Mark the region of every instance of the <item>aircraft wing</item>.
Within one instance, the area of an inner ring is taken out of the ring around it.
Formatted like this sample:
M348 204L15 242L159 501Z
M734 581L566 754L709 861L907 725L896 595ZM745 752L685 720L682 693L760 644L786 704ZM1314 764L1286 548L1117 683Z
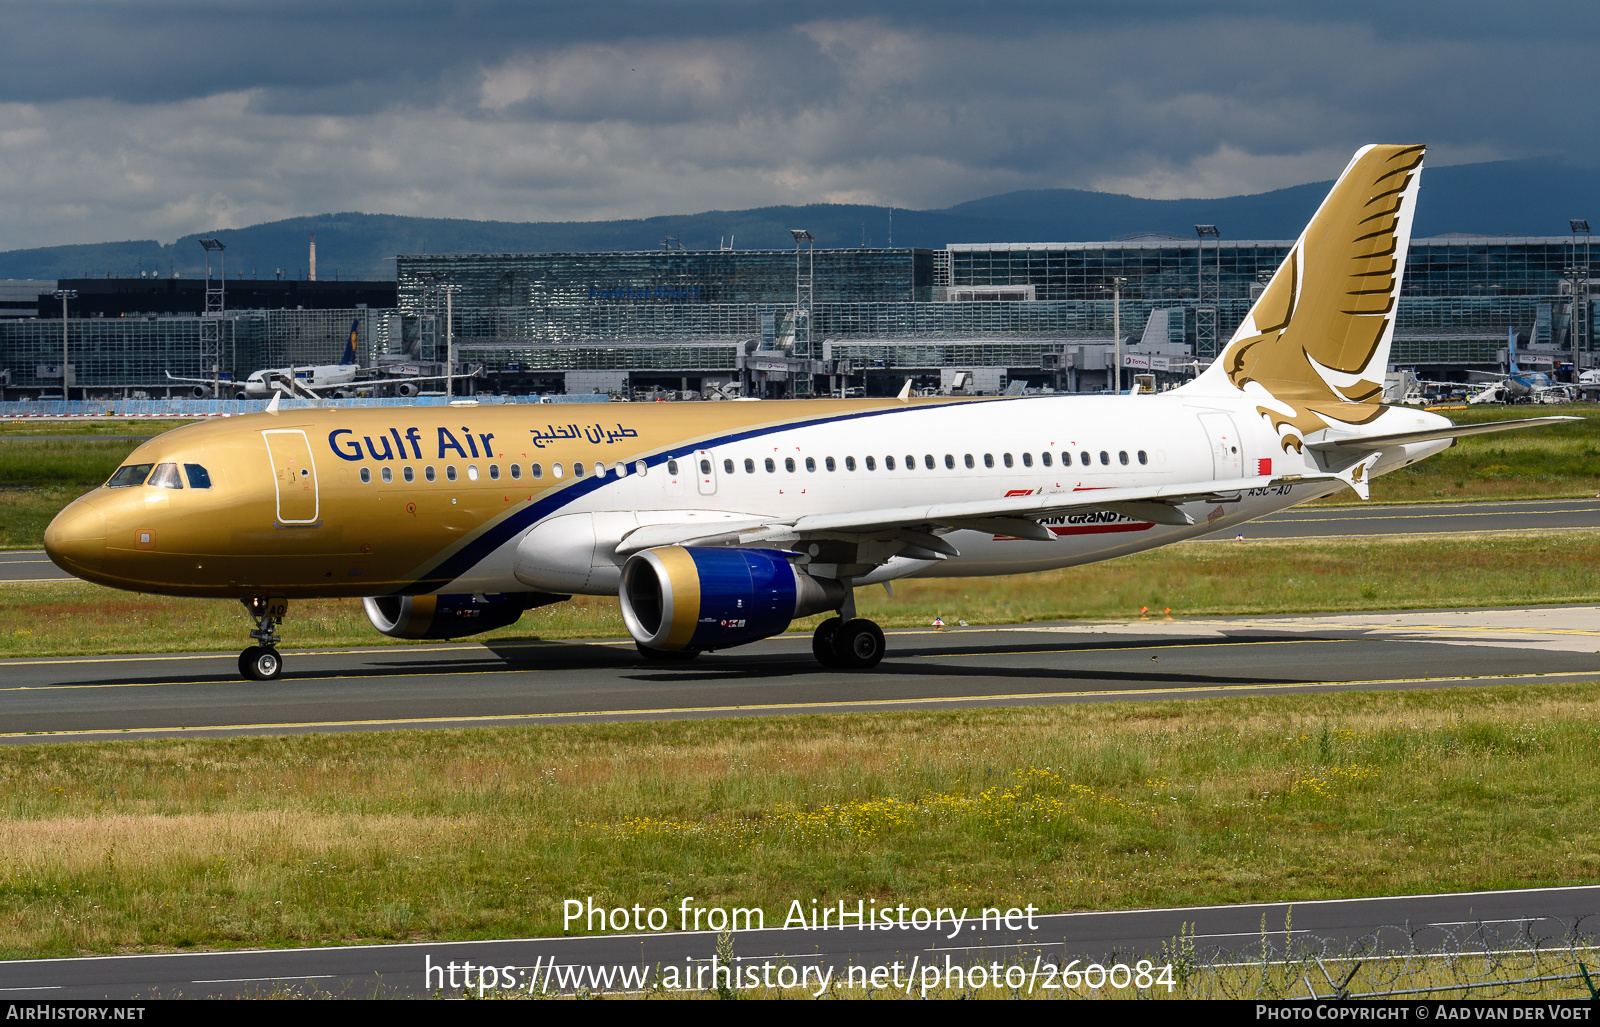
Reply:
M214 378L196 378L173 375L170 371L164 371L166 378L173 381L189 383L210 385L214 383ZM230 373L219 376L215 381L231 385L235 383Z
M969 529L1040 541L1054 541L1058 536L1039 523L1039 518L1103 510L1154 523L1185 527L1196 522L1181 506L1193 502L1228 503L1237 501L1244 490L1291 483L1344 479L1343 475L1277 477L1263 476L1205 483L1101 489L1004 497L953 503L939 503L803 516L791 519L751 518L743 522L654 524L641 527L624 537L616 550L618 556L666 545L685 544L743 546L788 543L817 539L852 541L899 540L918 557L939 559L960 554L936 532Z

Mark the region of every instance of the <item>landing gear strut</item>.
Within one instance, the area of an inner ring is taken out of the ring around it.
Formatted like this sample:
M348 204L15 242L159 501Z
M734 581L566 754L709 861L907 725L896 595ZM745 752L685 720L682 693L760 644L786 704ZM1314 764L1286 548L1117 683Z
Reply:
M819 663L826 667L836 669L865 670L876 666L885 654L885 642L882 630L873 621L855 616L853 589L848 591L839 616L826 619L815 629L813 637L813 652Z
M287 612L287 599L276 597L253 597L242 601L256 625L249 635L260 644L249 646L240 654L238 664L241 675L248 680L267 681L279 679L284 663L276 648L280 638L276 630Z

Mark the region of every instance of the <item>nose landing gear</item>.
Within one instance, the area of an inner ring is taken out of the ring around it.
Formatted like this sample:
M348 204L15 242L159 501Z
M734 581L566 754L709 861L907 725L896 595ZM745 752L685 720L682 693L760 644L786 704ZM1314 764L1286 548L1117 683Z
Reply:
M279 597L253 597L242 601L256 625L249 635L260 643L247 648L240 654L238 664L241 675L248 680L267 681L279 679L284 661L276 648L280 638L276 630L287 612L287 599Z

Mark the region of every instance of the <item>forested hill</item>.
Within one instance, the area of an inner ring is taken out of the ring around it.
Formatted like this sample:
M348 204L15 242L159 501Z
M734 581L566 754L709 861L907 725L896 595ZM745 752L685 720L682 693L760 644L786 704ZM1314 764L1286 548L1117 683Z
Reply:
M194 277L204 270L201 234L224 240L229 276L272 278L281 267L286 277L305 277L309 234L317 235L319 279L393 279L397 253L573 251L658 248L668 237L690 249L713 249L730 241L737 248L790 248L790 228L808 228L820 247L889 245L891 212L885 207L818 204L591 222L478 221L354 213L316 215L187 236L170 245L148 240L0 251L0 278L122 277L148 271ZM1284 239L1296 236L1329 186L1320 182L1251 195L1214 199L1156 200L1070 189L1013 192L928 211L896 209L891 213L894 246L940 247L950 242L1100 241L1149 234L1194 239L1194 223L1216 223L1226 239ZM1549 157L1428 169L1413 234L1566 235L1569 217L1600 218L1600 176Z

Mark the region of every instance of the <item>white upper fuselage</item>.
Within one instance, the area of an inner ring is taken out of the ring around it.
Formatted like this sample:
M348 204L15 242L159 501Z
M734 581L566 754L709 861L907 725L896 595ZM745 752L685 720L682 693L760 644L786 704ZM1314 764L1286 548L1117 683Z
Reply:
M992 532L957 530L944 536L960 553L945 560L892 560L862 582L903 576L1011 574L1093 562L1216 531L1339 490L1338 482L1272 483L1272 478L1323 473L1312 457L1281 450L1278 436L1245 397L1201 397L1181 392L1149 396L1065 396L907 407L743 433L675 453L676 475L663 463L644 474L603 460L604 476L594 487L487 555L441 592L512 591L527 587L601 594L615 593L623 559L613 552L623 538L640 525L683 521L762 520L991 499L1020 494L1051 495L1150 485L1196 486L1259 477L1259 485L1224 501L1185 505L1194 525L1164 525L1116 514L1081 513L1044 519L1055 541L1027 541ZM1351 435L1437 428L1450 422L1436 414L1396 407ZM1446 440L1395 446L1371 470L1378 475L1450 446ZM682 410L687 427L693 420L694 406Z

